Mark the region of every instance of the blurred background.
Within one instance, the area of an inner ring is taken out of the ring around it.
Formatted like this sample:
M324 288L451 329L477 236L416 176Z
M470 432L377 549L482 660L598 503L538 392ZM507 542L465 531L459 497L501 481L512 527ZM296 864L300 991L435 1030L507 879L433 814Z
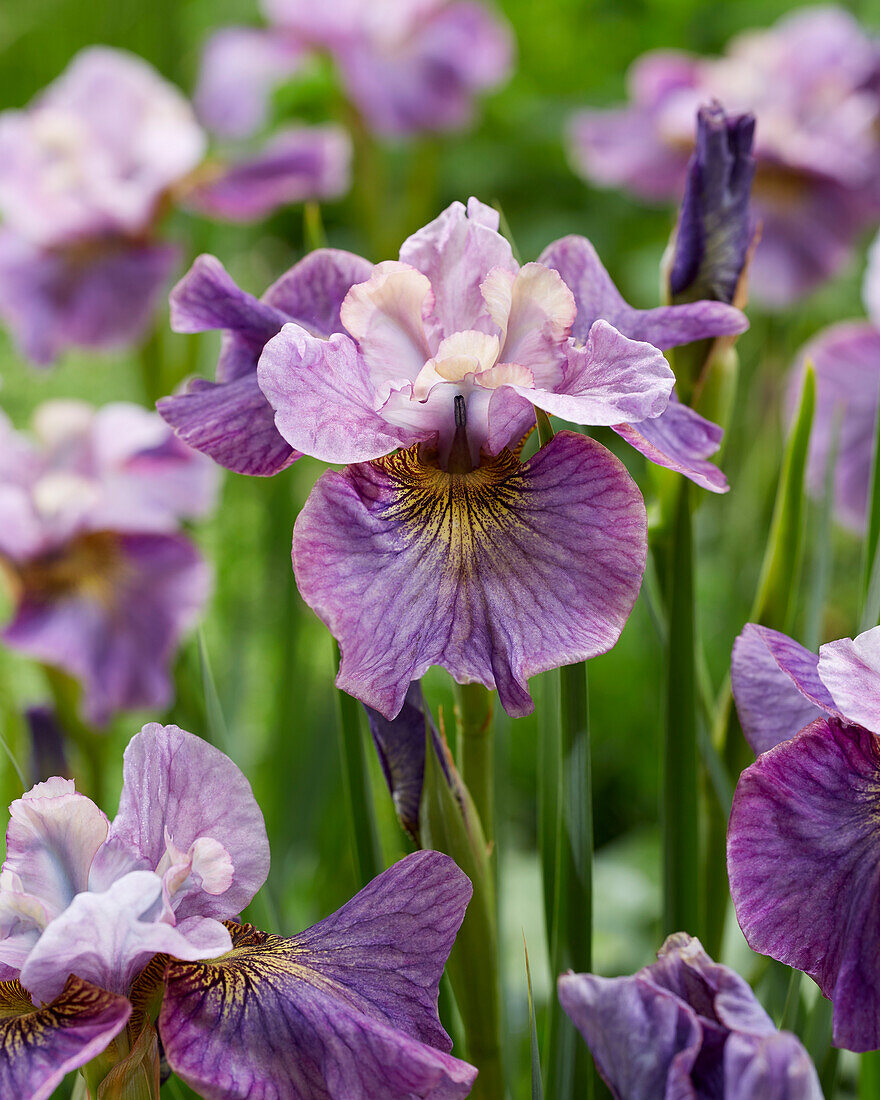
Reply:
M452 201L473 194L500 208L520 258L533 260L547 243L569 232L589 236L627 299L643 307L658 303L659 263L675 217L670 208L650 209L621 192L595 190L574 175L562 139L572 110L621 102L629 63L648 48L667 46L714 54L740 29L767 26L793 6L777 0L741 0L723 5L696 0L505 0L499 5L515 30L520 55L509 85L485 99L473 130L384 148L374 179L357 178L349 197L320 209L328 242L380 260L394 256L401 240ZM220 507L194 534L216 571L215 593L201 630L182 648L176 669L177 700L167 713L118 717L108 733L105 808L112 813L121 780L121 750L144 719L171 721L214 741L247 772L266 817L273 856L271 876L250 917L263 926L289 934L332 911L356 891L338 759L331 638L297 596L289 561L291 523L321 468L308 458L267 481L225 473ZM596 969L605 974L628 972L648 962L659 945L658 818L663 679L661 645L643 594L617 648L590 666L598 863ZM862 251L850 268L797 309L773 317L750 309L751 329L740 341L741 384L722 462L732 487L728 498L704 494L698 518L700 627L713 689L724 683L732 641L748 616L773 501L784 434L783 402L787 371L800 344L826 323L861 314ZM79 49L96 42L126 48L144 57L186 92L192 92L204 36L221 25L259 22L254 0L6 0L0 9L0 108L21 106L60 72ZM528 1071L528 1029L522 931L528 943L536 999L545 1003L551 987L543 935L535 801L537 719L511 721L499 712L496 721L506 1004L512 1053L524 1076ZM189 374L212 375L220 337L174 335L161 316L146 354L68 354L53 370L39 371L24 363L0 332L0 403L17 427L25 427L33 409L48 397L81 397L99 404L120 398L149 404ZM165 235L182 244L187 263L201 251L216 253L242 288L258 293L305 252L308 240L301 207L291 207L255 227L224 226L175 212ZM807 599L814 562L805 563L804 616L822 615L820 633L838 638L854 627L859 542L840 531L834 535L831 598L818 610ZM44 701L45 683L26 660L2 650L0 680L4 734L14 752L28 753L21 716L24 706ZM329 70L317 64L275 95L274 117L327 118L339 110ZM409 850L375 765L375 794L388 862ZM364 187L381 189L382 233L367 233L362 216ZM434 708L451 714L452 696L447 677L435 669L425 683ZM605 438L642 482L647 475L639 457ZM868 25L880 22L880 5L844 4ZM17 796L16 780L5 759L0 759L5 799ZM731 940L729 961L751 965Z

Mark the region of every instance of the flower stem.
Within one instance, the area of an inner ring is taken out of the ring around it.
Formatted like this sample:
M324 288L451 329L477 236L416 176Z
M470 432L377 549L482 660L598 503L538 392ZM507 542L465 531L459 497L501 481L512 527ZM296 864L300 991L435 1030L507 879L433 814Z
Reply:
M361 724L362 708L358 701L341 691L337 691L338 711L343 778L350 814L351 831L358 877L361 886L365 885L383 871L384 863L375 815Z
M698 756L695 642L695 609L692 515L689 482L683 481L678 488L670 557L667 713L663 768L664 902L663 925L664 936L680 930L698 936L702 935L699 845L699 819Z
M880 1051L871 1051L861 1055L860 1062L859 1083L858 1100L875 1100L880 1094Z
M475 804L487 843L491 848L494 838L494 743L492 729L493 696L485 687L476 683L456 685L456 718L459 736L458 744L459 770Z

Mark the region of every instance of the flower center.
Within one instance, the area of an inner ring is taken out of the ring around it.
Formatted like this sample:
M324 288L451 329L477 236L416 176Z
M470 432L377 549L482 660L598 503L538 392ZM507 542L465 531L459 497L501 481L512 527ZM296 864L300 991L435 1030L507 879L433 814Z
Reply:
M21 565L12 566L10 571L26 597L47 603L75 595L87 596L107 604L111 603L117 582L126 569L117 534L107 531L97 531L79 536L62 547L39 556Z

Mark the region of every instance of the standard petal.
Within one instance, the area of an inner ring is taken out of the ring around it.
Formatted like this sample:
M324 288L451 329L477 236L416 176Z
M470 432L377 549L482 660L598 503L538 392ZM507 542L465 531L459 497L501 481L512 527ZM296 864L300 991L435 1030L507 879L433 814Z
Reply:
M737 918L751 948L810 974L834 1004L834 1044L857 1052L880 1047L880 971L877 964L877 946L880 941L880 891L876 871L880 849L876 809L880 795L880 753L875 735L857 727L844 728L834 720L817 720L791 740L765 753L739 777L728 832L728 869Z
M133 871L116 881L104 893L86 892L78 894L64 912L48 926L26 960L20 981L34 996L48 1002L60 993L70 973L112 992L127 993L135 976L155 954L166 953L181 960L200 960L218 957L230 949L231 941L225 926L215 920L185 921L178 928L167 922L161 877L150 871Z
M645 561L645 510L640 494L619 461L593 440L564 431L522 466L508 451L462 478L421 463L415 450L321 477L294 526L293 562L300 592L339 641L343 655L337 685L391 718L400 711L409 685L435 663L447 668L458 681L497 686L505 709L516 716L532 711L525 680L532 674L603 653L615 643L637 596Z
M35 1007L24 988L17 981L0 982L0 1043L5 1054L0 1060L0 1095L21 1100L48 1100L67 1073L77 1069L101 1054L126 1025L133 1009L126 998L96 987L71 975L57 998L39 1008Z
M259 386L255 371L229 382L215 383L200 379L192 380L184 392L159 400L157 410L185 444L209 456L218 464L237 473L255 476L273 476L289 466L301 456L281 435L275 425L275 413Z
M738 334L748 329L748 321L741 311L723 302L707 301L643 310L632 307L624 300L602 263L588 238L572 235L551 243L541 255L538 262L557 271L574 294L578 312L570 334L577 340L585 340L594 321L604 319L629 339L645 341L663 350L704 339Z
M349 188L350 180L351 143L346 131L334 126L313 126L287 129L276 133L263 149L251 157L231 163L219 169L216 175L186 193L185 203L212 218L236 222L250 222L264 218L279 208L311 200L327 200L337 198Z
M2 869L17 874L22 891L39 899L50 919L62 911L77 893L87 889L89 869L96 852L106 838L109 824L106 815L87 797L76 792L74 781L55 777L37 785L10 805L10 820L6 836L6 858Z
M376 410L378 400L374 376L355 344L346 335L334 334L327 341L316 338L298 325L288 324L264 349L258 368L258 377L261 390L275 411L275 424L282 437L296 450L328 462L343 463L363 461L384 455L395 449L429 437L432 433L391 426Z
M336 332L344 332L340 311L343 301L353 285L369 280L374 266L364 258L345 250L322 248L309 253L270 286L263 297L263 301L287 314L289 318L317 336L327 337Z
M492 332L480 286L490 271L498 268L515 275L519 266L513 256L510 244L498 231L499 217L496 211L471 198L466 206L456 201L435 219L407 239L400 249L400 260L414 267L428 277L434 294L433 320L436 326L436 340L441 339L463 329L480 329Z
M185 853L198 838L209 838L220 843L232 859L233 881L223 893L217 895L200 892L186 896L174 909L178 920L191 915L232 918L248 904L265 881L269 868L269 848L263 817L245 775L218 748L176 726L163 726L153 723L145 726L130 742L124 753L123 786L119 808L110 829L109 840L124 844L156 869L165 854L168 838Z
M563 974L558 981L558 995L563 1008L588 1044L600 1073L615 1095L623 1100L646 1100L668 1096L667 1083L673 1066L687 1078L699 1054L702 1038L696 1014L689 1006L643 977L645 970L634 976L610 979L588 974Z
M744 735L757 755L792 737L801 729L826 713L834 713L834 703L818 676L818 657L785 635L749 622L735 641L732 652L731 673L732 689Z
M701 487L717 493L728 492L727 479L722 471L707 459L719 449L724 430L678 401L674 393L667 406L659 416L636 423L612 425L613 430L644 456L659 466L679 472Z
M552 392L544 389L538 382L535 390L514 386L516 392L547 412L578 424L604 426L643 421L659 416L668 406L675 380L673 373L661 352L650 344L629 339L602 319L591 327L585 346L568 348L564 378Z
M855 639L843 639L827 643L820 647L818 661L818 676L833 701L833 707L827 708L850 723L857 724L875 733L880 733L880 626L858 635Z

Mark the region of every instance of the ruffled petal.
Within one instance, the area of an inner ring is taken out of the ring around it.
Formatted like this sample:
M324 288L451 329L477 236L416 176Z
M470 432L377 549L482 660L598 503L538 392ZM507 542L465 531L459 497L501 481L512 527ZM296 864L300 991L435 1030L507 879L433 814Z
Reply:
M834 1004L834 1044L859 1052L880 1047L880 970L876 959L880 934L880 886L876 870L880 853L876 808L880 797L880 750L875 735L857 727L845 728L834 720L817 720L794 738L765 753L742 774L735 794L728 834L728 872L738 920L751 948L810 974Z
M640 494L619 461L593 440L563 431L524 465L507 452L462 478L421 462L415 450L321 477L294 526L293 562L300 592L339 641L343 658L336 684L390 718L400 712L409 684L435 663L447 668L459 682L477 681L499 690L503 707L514 716L530 712L533 705L525 687L528 675L603 653L615 643L637 596L645 561L645 510Z
M719 449L723 433L722 429L679 401L674 393L667 406L659 416L636 423L612 425L614 431L653 463L680 473L701 487L717 493L728 492L728 484L724 473L707 458Z
M833 706L824 708L852 723L857 724L875 733L880 733L880 626L858 635L855 639L842 639L820 646L818 661L818 676L833 701Z
M726 1040L724 1053L724 1100L823 1100L823 1094L816 1069L805 1049L794 1035L784 1032L758 1036L734 1034Z
M818 676L818 657L785 635L749 622L735 641L732 652L731 673L732 689L744 735L757 756L791 737L825 713L835 713L833 701Z
M265 217L281 207L311 200L327 200L340 197L350 186L351 143L346 131L330 125L286 129L275 134L262 150L248 158L233 162L219 169L216 175L188 191L185 197L186 204L211 217L234 222L251 222Z
M594 321L604 319L629 339L645 341L663 350L708 338L737 335L748 328L748 320L741 311L721 301L700 301L687 304L643 310L632 307L624 300L602 263L591 242L584 237L572 235L551 243L541 255L538 262L557 271L574 294L577 307L577 315L571 334L576 340L585 340Z
M344 250L321 247L309 253L270 286L263 297L263 301L288 315L293 320L315 335L325 337L344 330L340 314L342 303L353 285L368 281L373 271L373 264L364 258Z
M2 870L16 873L20 890L39 899L50 919L62 911L78 892L87 889L89 869L96 852L106 838L109 824L106 815L87 797L76 792L74 781L55 777L39 784L10 804L10 821L6 835L6 858Z
M269 848L263 817L246 777L222 751L176 726L163 726L153 723L145 726L130 742L124 753L123 786L119 808L110 829L109 839L132 850L155 870L165 855L169 837L175 848L186 852L197 840L209 838L219 843L231 859L233 875L231 884L221 892L193 891L173 906L178 920L194 915L223 919L235 916L248 904L265 881L269 868Z
M451 1100L468 1094L476 1071L447 1054L451 1044L437 1017L438 982L471 893L469 882L449 858L433 851L412 854L378 877L337 913L290 940L234 926L234 952L217 966L169 966L165 976L166 991L158 1026L172 1069L211 1100L288 1098L292 1100L395 1100L402 1095Z
M57 998L39 1008L35 1007L24 988L17 981L0 982L0 1043L5 1055L0 1061L0 1095L29 1100L49 1100L65 1075L97 1057L124 1028L131 1014L131 1006L126 998L96 987L71 975Z
M327 341L315 338L299 325L289 324L264 349L258 368L258 377L261 390L275 411L275 424L282 437L296 450L328 462L343 463L363 461L384 455L395 449L429 437L433 433L392 426L377 410L379 400L372 371L354 343L346 335L334 334Z
M182 960L198 960L218 957L230 949L231 941L227 929L217 921L192 917L175 927L164 903L162 879L151 871L132 871L116 881L104 892L86 892L78 894L64 912L50 923L29 955L21 972L21 983L35 996L46 1002L58 995L70 973L112 992L127 993L135 976L155 954L166 953Z

